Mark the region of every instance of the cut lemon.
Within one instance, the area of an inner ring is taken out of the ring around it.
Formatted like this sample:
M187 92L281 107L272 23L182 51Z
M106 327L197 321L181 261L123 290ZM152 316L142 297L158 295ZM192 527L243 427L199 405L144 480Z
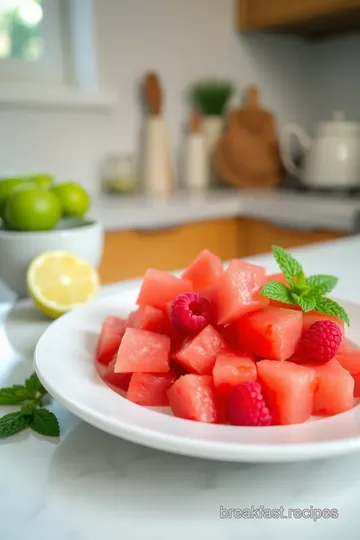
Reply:
M97 293L99 286L99 276L95 269L87 262L73 254L62 251L47 252L33 260L30 265L27 272L27 284L29 292L37 307L48 317L55 318L92 299Z

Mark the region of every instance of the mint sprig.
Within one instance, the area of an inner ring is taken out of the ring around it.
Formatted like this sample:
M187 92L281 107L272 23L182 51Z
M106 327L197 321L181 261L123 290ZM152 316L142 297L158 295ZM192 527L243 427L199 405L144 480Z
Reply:
M299 305L304 312L315 311L327 315L336 317L342 320L348 325L350 325L350 321L346 312L338 303L331 299L322 295L332 292L339 280L334 276L322 274L306 277L301 264L288 252L284 249L278 246L273 246L272 250L275 258L288 284L288 286L276 281L270 281L261 289L260 294L265 297L291 305Z
M0 417L0 438L8 437L17 433L26 428L30 428L40 434L45 436L56 437L60 436L60 430L58 421L55 415L43 407L43 399L47 394L47 392L40 382L36 374L34 374L25 381L24 385L14 385L10 387L0 389L0 405L22 405L20 411L10 413Z

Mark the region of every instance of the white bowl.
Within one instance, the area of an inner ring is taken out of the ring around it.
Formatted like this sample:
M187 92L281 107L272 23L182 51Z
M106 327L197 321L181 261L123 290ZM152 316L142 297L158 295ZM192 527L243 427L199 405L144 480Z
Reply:
M59 223L56 229L50 231L28 232L22 232L0 229L0 279L15 293L21 297L27 296L26 273L30 262L36 257L47 251L54 250L65 250L83 258L97 268L101 259L103 248L103 228L98 222L87 220L65 220Z

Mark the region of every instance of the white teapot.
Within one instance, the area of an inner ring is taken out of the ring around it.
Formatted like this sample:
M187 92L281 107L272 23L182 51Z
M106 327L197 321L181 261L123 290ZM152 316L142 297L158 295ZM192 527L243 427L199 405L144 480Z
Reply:
M360 124L345 121L343 113L338 112L333 115L333 121L320 123L316 126L313 140L308 136L301 127L295 124L287 124L283 130L280 143L282 159L285 167L288 172L301 180L304 185L313 188L321 188L344 189L360 187ZM290 145L292 137L296 137L304 151L305 159L303 168L296 165L291 154Z

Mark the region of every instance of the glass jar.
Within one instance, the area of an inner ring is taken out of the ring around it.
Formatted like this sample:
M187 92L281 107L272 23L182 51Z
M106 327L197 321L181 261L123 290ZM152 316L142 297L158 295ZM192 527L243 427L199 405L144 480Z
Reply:
M129 194L135 191L136 183L136 161L134 155L127 153L123 153L119 154L112 154L107 157L102 164L101 171L102 186L105 192L124 194Z

